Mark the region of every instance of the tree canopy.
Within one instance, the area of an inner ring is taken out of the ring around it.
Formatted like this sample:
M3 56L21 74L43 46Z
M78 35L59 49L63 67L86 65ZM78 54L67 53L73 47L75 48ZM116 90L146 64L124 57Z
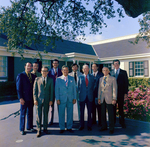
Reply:
M103 27L107 27L104 18L110 19L118 15L121 19L123 16L123 7L122 9L121 5L126 9L126 7L120 0L116 0L121 4L116 10L114 7L114 0L11 0L11 7L1 7L0 12L0 32L6 34L8 39L8 50L18 49L19 52L21 48L29 47L33 44L38 48L38 44L43 41L46 46L50 44L55 45L55 39L69 38L69 40L75 40L76 36L85 36L84 28L88 26L91 34L102 33L101 30ZM146 31L149 27L149 20L147 23L147 17L149 17L149 13L144 14L144 19L140 21L141 26L145 26L141 31ZM42 35L47 35L47 40L42 40ZM144 24L148 24L147 29ZM130 13L132 17L133 13ZM129 11L127 11L129 15ZM129 1L131 0L126 0ZM92 2L92 7L91 5Z

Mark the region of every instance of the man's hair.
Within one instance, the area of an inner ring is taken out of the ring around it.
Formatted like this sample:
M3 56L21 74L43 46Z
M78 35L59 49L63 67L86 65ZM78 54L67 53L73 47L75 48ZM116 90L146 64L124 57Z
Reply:
M49 70L50 69L46 66L42 66L41 70L41 72L43 68L46 68L48 72Z
M39 63L37 62L33 62L33 64L38 64L39 66Z
M105 67L106 68L110 71L108 67L104 66L102 69L102 71Z
M64 68L68 68L69 71L69 67L67 65L63 65L62 67L62 71Z
M98 68L98 64L96 63L91 64L94 65L95 64Z
M33 66L31 62L26 62L25 65L26 67L27 63L29 63Z
M73 66L77 66L78 68L78 64L74 63L71 65L71 69Z
M53 62L56 61L59 63L59 60L55 59L54 58Z
M113 61L113 65L114 63L114 62L118 62L120 66L120 60L116 59L114 60Z
M89 69L89 65L88 64L84 64L82 68L82 69L86 66L88 66Z

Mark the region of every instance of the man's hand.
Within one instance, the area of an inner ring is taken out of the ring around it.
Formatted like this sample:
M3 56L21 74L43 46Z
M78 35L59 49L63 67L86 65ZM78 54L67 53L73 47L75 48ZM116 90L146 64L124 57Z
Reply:
M38 105L38 101L34 101L34 105L38 106L36 105Z
M60 105L60 100L57 100L57 104Z
M77 103L76 102L76 99L73 99L73 104Z
M112 100L112 105L115 105L116 104L116 100Z
M25 104L25 102L23 98L20 98L20 104L23 105Z
M50 107L53 103L51 100L49 103L49 105Z
M127 94L124 94L124 99L128 98L127 97Z
M101 104L101 100L99 98L98 100L98 104L100 105Z

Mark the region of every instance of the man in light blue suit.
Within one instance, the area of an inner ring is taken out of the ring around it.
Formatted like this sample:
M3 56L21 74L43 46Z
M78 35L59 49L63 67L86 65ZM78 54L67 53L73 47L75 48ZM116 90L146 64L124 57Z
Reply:
M80 126L79 130L83 130L84 128L84 114L85 104L87 105L88 115L87 129L90 131L92 130L92 120L91 116L92 110L93 98L94 82L94 76L89 74L89 66L87 65L83 65L83 69L82 69L84 74L80 76L77 83L78 87L79 98L80 108Z
M63 133L65 130L65 110L67 107L67 131L71 132L71 133L73 132L72 128L73 124L73 104L77 103L76 102L76 86L74 78L68 75L69 69L68 67L64 65L62 68L62 73L64 74L56 79L55 92L56 99L59 109L59 119L60 133Z

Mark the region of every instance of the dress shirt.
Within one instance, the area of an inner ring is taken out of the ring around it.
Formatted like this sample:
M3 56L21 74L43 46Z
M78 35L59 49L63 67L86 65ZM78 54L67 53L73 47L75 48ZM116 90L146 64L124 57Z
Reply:
M118 74L117 72L118 76L120 72L120 68L118 68ZM115 75L117 70L117 69L113 70L115 71Z
M45 86L47 82L47 77L45 77ZM44 77L42 75L42 81L44 81Z
M93 71L93 75L94 77L94 73L96 78L98 71L94 72Z

